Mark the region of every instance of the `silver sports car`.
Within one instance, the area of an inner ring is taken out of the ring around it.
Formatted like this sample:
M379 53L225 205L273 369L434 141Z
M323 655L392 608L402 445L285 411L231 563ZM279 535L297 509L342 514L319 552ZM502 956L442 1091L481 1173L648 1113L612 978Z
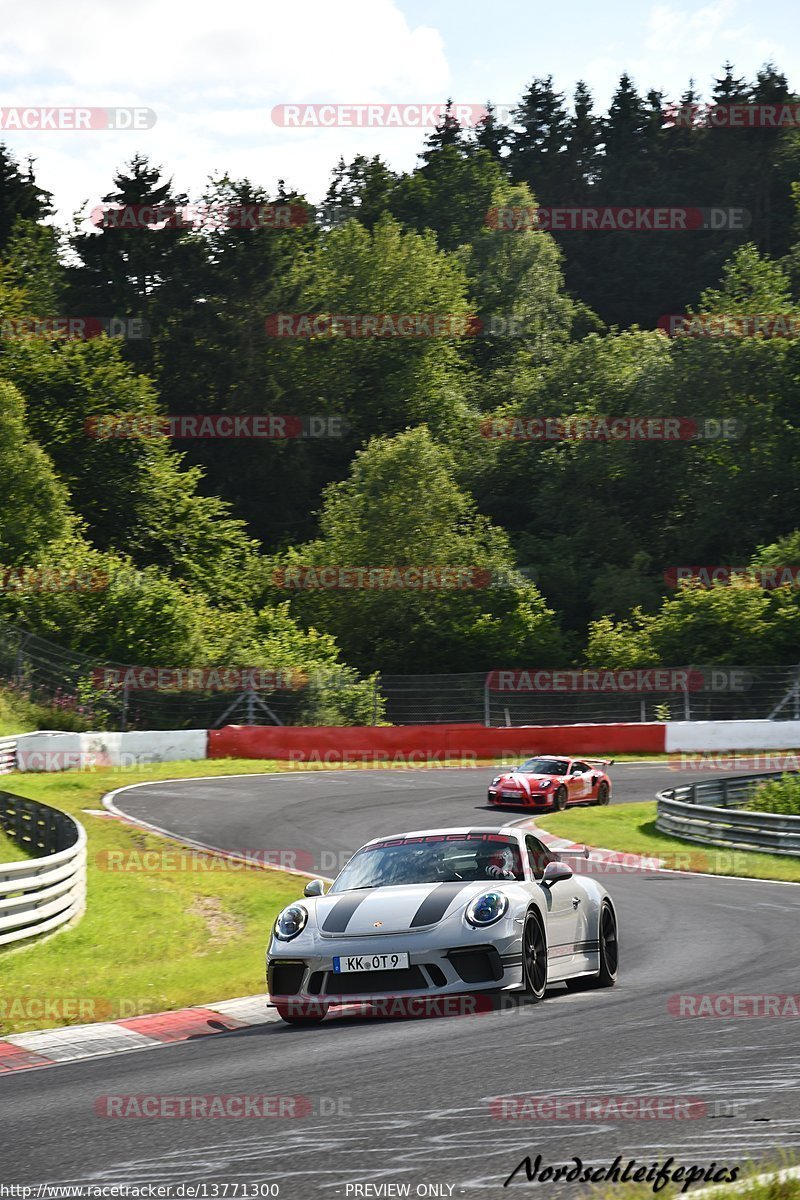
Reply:
M326 894L321 879L307 883L304 899L285 908L276 919L267 953L267 980L270 1001L289 1024L307 1024L322 1020L332 1004L376 1001L388 997L430 997L489 991L522 991L533 1001L541 1000L549 983L564 982L572 989L613 986L618 970L617 916L611 897L593 877L577 875L536 837L512 825L492 828L448 828L412 832L370 841L352 856Z

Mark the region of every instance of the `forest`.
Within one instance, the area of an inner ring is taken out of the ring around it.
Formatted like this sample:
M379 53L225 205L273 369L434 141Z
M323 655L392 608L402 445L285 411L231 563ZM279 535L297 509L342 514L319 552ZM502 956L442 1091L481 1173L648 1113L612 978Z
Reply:
M36 165L0 151L0 618L100 661L170 667L217 664L336 672L337 683L315 714L331 723L364 720L376 676L579 666L611 668L714 664L778 665L800 660L797 570L777 587L781 567L800 565L800 347L800 128L726 128L670 120L668 98L623 76L605 114L581 82L568 99L547 79L534 79L507 125L489 113L475 128L461 128L448 108L409 173L396 172L380 157L334 161L325 202L315 205L287 183L212 176L202 197L183 194L164 165L139 154L116 170L100 209L62 229ZM631 207L746 212L746 226L624 230L503 228L492 212ZM796 103L784 74L769 63L749 82L726 63L707 97L688 86L680 106ZM737 568L728 579L708 577L715 563Z

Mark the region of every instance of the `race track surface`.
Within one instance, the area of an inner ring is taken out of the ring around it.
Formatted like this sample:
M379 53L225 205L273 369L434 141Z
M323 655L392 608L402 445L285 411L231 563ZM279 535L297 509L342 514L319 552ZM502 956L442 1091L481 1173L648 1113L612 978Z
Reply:
M279 1195L290 1200L403 1194L380 1184L410 1185L409 1194L488 1198L536 1190L521 1171L508 1189L502 1184L527 1153L554 1167L579 1156L585 1165L609 1165L617 1155L648 1165L674 1157L676 1166L741 1166L749 1156L769 1162L778 1146L800 1148L800 1042L797 1019L681 1019L668 1012L668 998L678 993L798 993L798 889L789 885L656 873L608 878L622 929L621 980L613 990L574 994L555 986L542 1005L513 1004L503 1012L445 1019L331 1019L310 1030L270 1025L141 1052L26 1072L0 1079L2 1126L0 1183L184 1183L229 1184L279 1184ZM356 771L244 777L147 785L119 794L116 805L131 816L187 838L229 849L303 853L303 868L333 875L340 858L374 835L443 824L494 824L521 814L489 812L483 805L490 769L415 771ZM98 1096L128 1094L272 1094L308 1097L317 1114L300 1119L202 1120L112 1120L93 1115ZM490 1110L491 1098L519 1094L553 1097L689 1097L705 1102L705 1115L690 1119L500 1121ZM691 777L660 766L613 766L614 803L652 799L657 789ZM586 1184L539 1185L540 1194L584 1194ZM253 963L253 992L263 990L262 962Z

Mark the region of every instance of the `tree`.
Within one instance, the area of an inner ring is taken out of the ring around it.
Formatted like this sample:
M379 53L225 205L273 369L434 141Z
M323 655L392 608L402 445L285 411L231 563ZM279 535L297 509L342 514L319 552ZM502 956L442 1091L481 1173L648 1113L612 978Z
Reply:
M348 166L341 157L334 172L326 195L325 210L331 225L337 225L348 219L356 219L370 231L384 213L390 211L392 193L397 182L397 177L377 154L370 159L360 153Z
M428 335L423 324L421 336L348 336L335 334L296 340L291 347L291 386L308 401L341 415L348 424L348 438L337 448L343 473L356 445L374 433L395 433L410 423L427 422L438 437L455 437L466 416L459 348L470 328L466 277L460 261L438 249L433 235L404 232L397 221L386 215L371 232L353 221L321 237L307 259L298 263L295 311L303 313L443 316L443 336Z
M292 611L307 622L333 633L347 660L360 668L402 673L441 671L481 671L497 665L553 665L565 654L555 620L534 586L516 575L506 535L478 514L472 501L454 482L452 455L421 426L392 438L374 438L355 458L349 479L327 488L320 518L321 537L275 562L276 566L405 567L471 568L485 586L456 589L438 586L432 589L376 588L292 592ZM426 502L419 504L422 486Z
M118 549L130 553L141 568L156 562L167 571L218 598L241 597L253 544L224 502L201 494L202 470L182 470L182 457L170 449L167 437L158 431L161 410L149 379L134 374L113 340L103 336L85 342L50 336L10 342L0 362L0 368L28 399L31 427L52 458L61 480L67 485L74 509L86 523L88 535L100 550ZM121 418L128 436L116 436Z
M599 166L598 144L600 139L600 127L594 111L591 93L584 81L579 81L575 88L572 113L567 122L564 155L565 159L564 168L567 181L567 195L571 203L584 204L588 202L596 185Z
M26 421L25 403L19 391L6 381L0 380L0 521L0 558L10 568L27 565L50 543L65 535L71 524L68 492L56 475L52 461L32 437Z
M477 124L474 136L474 140L477 147L490 153L497 160L505 159L511 136L511 129L497 120L495 106L487 101L485 115Z
M562 270L562 256L552 236L533 228L510 232L486 227L476 236L464 257L471 291L484 335L471 344L473 362L484 369L514 360L515 370L525 369L517 357L524 352L533 363L546 362L554 356L558 347L568 340L576 306L565 292ZM506 184L499 186L492 197L492 209L534 211L535 201L526 185L513 187ZM498 403L493 376L487 376L481 381L486 394L493 397L491 407Z
M430 143L423 156L423 165L399 181L392 194L391 209L393 214L408 226L419 231L434 230L440 248L452 250L470 241L485 227L492 196L503 178L503 170L491 153L471 143L464 143L449 136L440 144Z
M692 663L706 665L781 665L800 658L800 600L796 590L786 587L769 592L747 578L733 578L730 583L715 583L709 588L695 582L684 582L674 596L665 599L659 611L649 615L637 608L629 620L615 624L607 617L590 625L587 658L591 665L613 668L661 665L671 667Z
M67 303L76 314L124 319L134 318L146 321L154 329L173 312L174 288L200 252L200 244L192 235L190 224L180 224L179 212L188 202L187 194L176 192L171 179L164 179L161 167L152 165L146 157L138 155L113 177L114 188L103 197L103 211L128 210L138 223L133 227L106 225L104 216L93 213L94 229L85 233L77 224L71 239L71 249L80 261L67 269ZM152 346L148 339L127 344L126 353L141 370L152 369ZM142 226L142 209L153 209L153 220Z
M0 254L4 253L17 219L21 218L37 222L52 214L52 194L42 189L36 181L33 169L33 160L28 158L27 173L20 172L19 165L6 146L0 144Z
M508 162L514 181L526 184L544 205L561 204L570 201L564 190L567 185L564 150L570 125L562 93L554 91L552 75L545 79L535 78L530 84L514 114L515 128L511 136Z
M61 237L54 227L41 225L27 218L18 217L8 240L5 255L6 277L11 284L19 288L24 295L26 315L47 318L63 315L64 270L60 261Z

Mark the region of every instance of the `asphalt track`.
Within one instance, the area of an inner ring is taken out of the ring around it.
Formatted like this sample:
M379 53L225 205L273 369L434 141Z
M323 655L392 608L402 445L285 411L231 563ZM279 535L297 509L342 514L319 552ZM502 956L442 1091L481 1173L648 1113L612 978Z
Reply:
M379 1185L410 1185L410 1194L484 1198L520 1193L585 1195L587 1185L528 1183L522 1171L506 1190L502 1183L527 1154L555 1167L579 1155L585 1165L610 1164L617 1155L645 1164L728 1166L774 1161L777 1147L800 1149L800 1042L797 1019L681 1019L669 1013L667 999L677 993L798 993L798 888L786 885L653 872L609 877L621 924L621 979L613 990L574 995L555 987L541 1005L516 1004L502 1012L447 1019L330 1019L310 1030L273 1024L170 1046L0 1078L0 1183L119 1184L205 1183L210 1185L278 1184L280 1197L292 1200L403 1194ZM478 770L346 771L161 783L122 792L116 802L126 813L184 837L221 847L304 854L302 866L331 874L340 857L374 835L434 825L495 823L497 816L482 807L490 771ZM274 1094L309 1097L317 1115L295 1120L112 1120L93 1115L98 1096L128 1094ZM519 1094L549 1097L691 1097L705 1102L706 1114L695 1119L501 1121L491 1114L491 1098ZM652 799L655 790L691 776L656 766L622 765L612 768L616 803ZM253 992L263 989L262 962L254 963Z

